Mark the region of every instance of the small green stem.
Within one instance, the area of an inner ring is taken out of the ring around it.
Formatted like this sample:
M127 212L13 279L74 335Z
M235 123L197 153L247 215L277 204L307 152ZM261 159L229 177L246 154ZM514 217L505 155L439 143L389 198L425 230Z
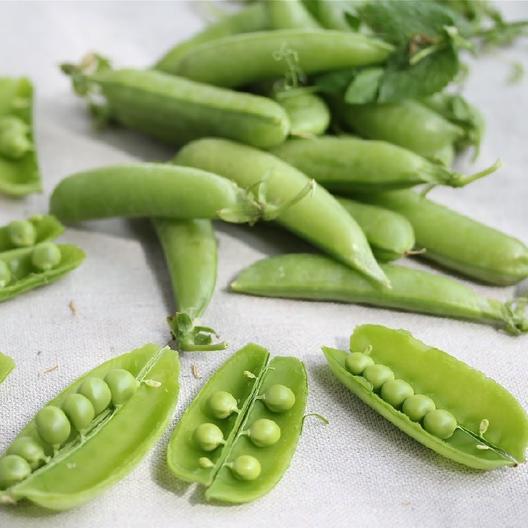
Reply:
M455 174L452 180L448 183L454 187L463 187L470 183L487 176L497 171L502 165L501 161L497 160L494 164L487 168L483 170L472 175L467 175Z

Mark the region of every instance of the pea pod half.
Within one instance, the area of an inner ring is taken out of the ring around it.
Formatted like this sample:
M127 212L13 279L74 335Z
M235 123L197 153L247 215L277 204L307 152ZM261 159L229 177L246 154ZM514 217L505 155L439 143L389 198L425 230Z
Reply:
M10 503L25 499L52 510L64 510L83 504L126 475L141 459L164 430L176 403L179 390L179 355L169 348L150 344L108 361L79 378L46 405L21 432L0 460L0 503Z
M170 469L177 477L190 482L197 482L208 487L205 495L208 500L235 503L249 502L267 493L276 485L289 465L301 432L307 393L307 380L304 366L298 359L290 357L277 357L268 362L269 354L264 348L250 343L233 355L210 379L183 415L174 432L169 443L167 458Z
M0 383L2 383L7 377L15 367L15 363L12 358L0 352Z
M16 220L4 226L0 226L0 253L19 248L33 246L38 243L52 240L58 237L63 233L64 229L62 225L55 217L48 215L36 215L24 220Z
M489 470L505 466L513 466L525 461L524 452L528 443L528 416L517 400L504 388L480 372L440 350L430 347L415 339L407 332L374 325L364 325L356 328L350 340L351 353L326 347L323 350L332 371L344 385L371 407L411 437L440 454L459 463L476 469Z

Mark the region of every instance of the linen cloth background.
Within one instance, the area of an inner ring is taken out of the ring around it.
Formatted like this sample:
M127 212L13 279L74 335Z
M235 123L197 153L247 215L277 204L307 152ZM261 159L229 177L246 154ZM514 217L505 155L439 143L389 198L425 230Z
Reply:
M410 330L416 337L448 351L502 383L527 407L528 337L512 338L486 326L358 306L255 298L228 293L225 288L238 271L263 256L304 248L295 238L270 225L251 228L216 225L219 242L218 290L203 320L218 329L232 345L228 352L207 354L185 354L182 358L181 391L175 421L212 371L236 349L251 340L267 346L273 354L293 354L305 360L310 382L309 410L326 415L331 423L326 428L314 419L308 420L291 466L274 491L252 504L230 507L205 505L200 489L180 483L169 474L165 462L165 450L170 430L131 474L101 496L75 511L53 514L30 505L0 509L1 528L52 527L226 527L315 526L470 527L526 527L528 467L484 473L466 469L440 457L400 432L341 386L328 371L319 347L324 344L344 347L355 324L376 323ZM82 373L109 358L151 341L163 344L169 339L164 317L174 308L163 258L148 221L115 221L95 222L68 230L63 239L81 245L89 255L83 266L59 282L0 305L0 350L14 357L18 367L0 388L0 450L4 449L44 402ZM198 12L206 6L199 2L4 2L0 4L0 74L30 75L36 84L36 128L45 192L20 201L0 198L0 224L30 214L46 212L49 193L61 177L78 170L112 163L167 159L174 151L124 129L95 133L82 103L74 95L57 65L64 60L74 61L92 49L108 55L120 66L148 66L170 46L196 31L202 24ZM526 81L510 86L506 81L514 60L528 65L526 40L513 49L486 55L473 66L464 92L484 113L489 127L477 166L461 165L466 171L486 166L500 156L506 166L497 174L462 190L436 189L433 198L528 241L527 123L528 97ZM501 5L509 17L528 17L528 3L520 1ZM474 286L481 293L507 300L515 289ZM191 365L196 365L204 379L198 380L191 376ZM74 316L67 306L73 300L78 310Z

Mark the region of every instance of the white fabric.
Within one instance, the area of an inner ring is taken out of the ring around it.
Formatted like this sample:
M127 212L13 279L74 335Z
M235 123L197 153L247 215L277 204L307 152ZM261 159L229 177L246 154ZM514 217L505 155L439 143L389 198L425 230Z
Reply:
M308 420L291 467L274 491L252 504L224 508L205 504L200 489L180 483L169 474L165 462L165 448L170 430L131 474L100 497L77 510L54 515L30 505L0 509L1 528L177 527L349 527L517 527L526 526L528 467L484 473L468 470L440 457L400 432L343 388L329 372L319 348L324 344L345 347L354 325L370 322L409 329L417 337L449 352L504 384L527 407L528 337L512 338L485 326L356 306L253 298L228 293L225 289L238 270L263 256L303 247L293 237L267 225L251 229L217 224L220 252L218 290L204 319L231 342L231 350L221 353L186 355L182 358L181 397L176 411L179 416L210 373L236 349L250 340L266 345L273 354L293 354L305 360L310 380L309 409L329 417L327 428L314 419ZM18 367L0 388L0 452L41 405L77 376L108 358L149 342L166 343L168 336L164 318L174 307L162 257L148 221L113 221L69 229L64 239L82 246L88 254L86 264L59 282L0 305L0 350L14 357ZM205 3L119 2L0 2L0 74L32 76L37 88L36 124L45 193L19 201L0 198L0 224L33 213L45 213L50 190L63 176L80 169L124 161L166 159L173 152L144 137L121 130L94 133L82 103L73 96L68 81L57 69L61 60L75 61L91 49L110 55L117 65L146 66L175 42L193 33L201 24L197 13ZM526 81L512 86L505 83L513 61L527 62L525 41L514 50L501 51L482 58L472 67L465 94L484 111L489 127L478 167L486 166L500 156L506 166L498 174L462 190L435 190L434 197L464 212L528 241L527 125L528 99ZM528 3L516 2L502 5L510 17L528 18ZM475 286L481 293L507 299L514 290ZM198 380L191 375L191 366L196 364L204 379ZM67 306L72 300L77 308L74 316Z

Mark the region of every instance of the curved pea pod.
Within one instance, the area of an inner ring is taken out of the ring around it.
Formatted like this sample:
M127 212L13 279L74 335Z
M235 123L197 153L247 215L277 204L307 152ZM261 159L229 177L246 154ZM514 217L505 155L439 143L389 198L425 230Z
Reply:
M266 3L269 13L271 27L276 30L287 29L321 29L321 26L304 5L301 0L271 0Z
M41 190L41 182L33 134L32 114L33 96L33 87L30 80L26 78L17 79L4 77L0 77L0 122L4 123L0 128L0 192L15 196L21 196Z
M0 352L0 383L2 383L7 377L15 367L15 363L12 358Z
M409 253L413 248L415 243L414 232L410 223L404 216L382 207L373 206L345 198L337 198L338 202L349 212L364 232L376 258L383 262L399 259Z
M409 220L414 229L418 246L426 248L423 257L469 277L492 284L503 285L516 284L528 276L528 248L523 242L514 238L410 191L402 191L361 197L369 202L390 209L403 215Z
M122 478L138 463L165 429L178 397L179 358L176 352L167 347L162 348L153 344L148 344L129 353L113 358L79 378L47 404L46 408L60 408L69 395L77 393L83 383L90 378L104 379L109 373L124 370L131 375L137 386L126 402L118 406L112 406L101 412L82 435L73 429L67 441L58 450L51 459L49 458L26 478L0 492L0 502L7 503L25 499L52 510L66 510L85 503ZM35 418L21 432L17 438L28 437L44 447L48 455L52 454L50 446L42 440Z
M428 160L404 148L382 141L366 140L349 137L334 137L327 136L310 139L292 139L275 148L271 149L272 153L297 168L329 189L343 194L380 192L411 187L421 184L461 187L493 172L499 167L498 162L491 167L473 175L464 175L451 170L441 163Z
M85 253L79 248L73 245L61 244L56 246L60 254L60 260L47 269L38 269L32 259L34 248L24 248L5 252L0 254L0 279L2 279L3 271L8 270L7 275L2 281L3 285L0 289L0 302L10 299L35 288L47 285L57 280L80 265L85 260Z
M200 45L187 52L179 61L170 72L197 81L219 86L232 87L248 85L263 80L280 77L291 74L292 69L307 75L311 74L384 62L393 50L392 46L382 41L358 34L318 29L286 29L281 30L250 33L226 37Z
M346 367L348 352L322 347L331 370L341 382L363 401L404 432L427 447L456 462L476 469L490 470L505 466L513 466L525 461L524 452L528 443L528 417L518 401L504 388L480 372L440 350L428 346L412 337L409 332L375 325L364 325L356 328L350 342L351 351L369 351L369 355L376 364L385 365L393 371L395 377L408 383L416 394L427 395L438 409L445 411L454 419L451 434L445 440L425 428L429 426L427 416L421 421L413 421L405 412L405 402L402 409L396 408L383 398L362 375L353 375Z
M0 253L12 250L25 245L29 246L42 242L53 240L61 235L64 231L64 226L54 217L50 215L35 215L26 220L16 221L0 227ZM27 243L20 243L20 236L17 237L20 226L26 230L29 234Z
M174 161L179 164L215 171L245 188L257 191L266 195L274 203L293 203L278 215L277 222L337 258L341 261L380 283L388 283L375 260L364 234L352 218L327 191L318 185L313 186L309 195L295 201L311 183L305 175L269 153L259 151L250 147L219 139L202 139L186 145L177 155Z
M327 257L313 254L287 254L263 259L243 270L230 285L232 291L260 296L356 303L466 320L497 326L515 335L528 331L528 321L525 317L523 303L513 301L506 303L482 297L463 284L447 277L415 269L389 264L381 265L393 288L382 288L374 285L358 273Z
M304 0L304 3L319 23L323 28L344 31L356 31L360 21L355 11L358 3L353 0L343 0L339 1L329 0Z

